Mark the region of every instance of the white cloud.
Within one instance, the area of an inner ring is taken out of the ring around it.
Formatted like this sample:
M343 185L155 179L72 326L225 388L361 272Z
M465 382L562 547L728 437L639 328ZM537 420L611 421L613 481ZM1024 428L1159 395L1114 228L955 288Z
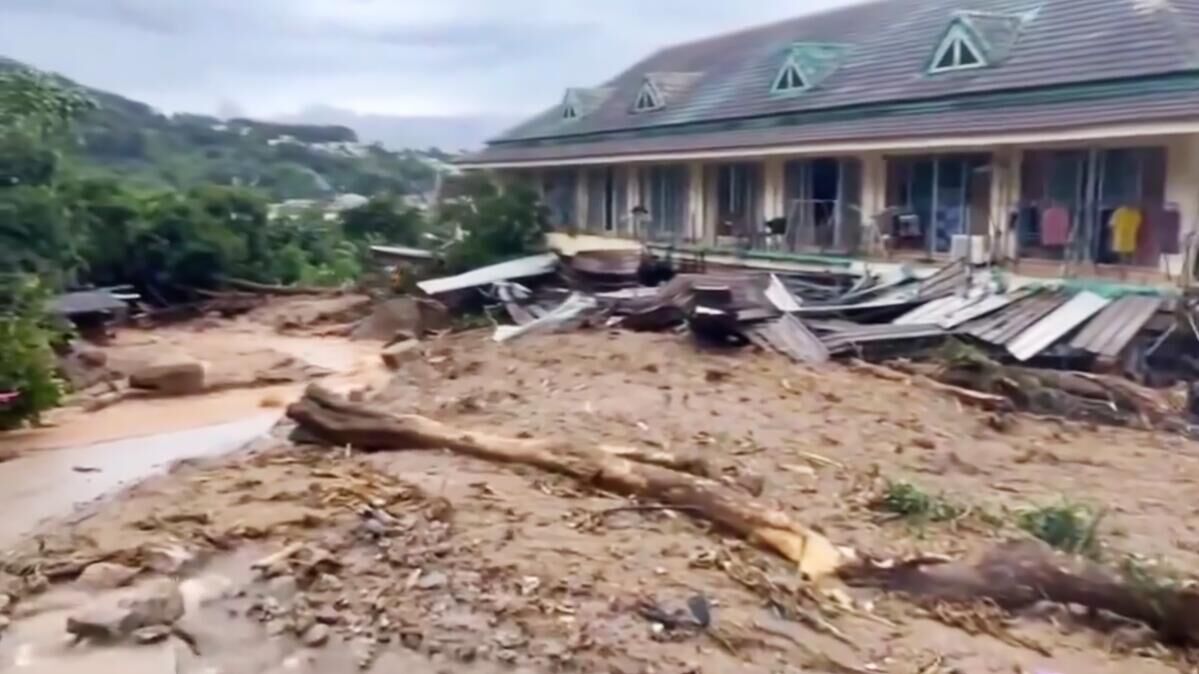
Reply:
M557 100L566 86L597 84L663 45L843 4L849 0L814 0L799 6L772 0L517 0L33 0L0 0L0 53L169 110L212 112L231 100L254 116L278 115L318 103L374 113L436 115L531 113Z

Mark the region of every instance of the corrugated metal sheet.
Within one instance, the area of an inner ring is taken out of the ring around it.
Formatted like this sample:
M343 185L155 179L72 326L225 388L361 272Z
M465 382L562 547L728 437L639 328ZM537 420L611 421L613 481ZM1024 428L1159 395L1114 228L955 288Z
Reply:
M1017 360L1026 361L1034 357L1075 328L1108 306L1112 300L1090 292L1081 292L1033 325L1008 344L1007 349Z
M795 316L786 314L778 319L755 325L745 331L748 337L763 347L774 349L798 362L813 363L827 362L830 357L829 348L817 337Z
M1071 346L1105 357L1116 358L1161 307L1163 302L1162 298L1151 296L1126 296L1112 303L1082 329L1072 342Z
M550 253L531 256L476 269L456 276L428 280L417 284L422 291L431 295L486 285L500 281L544 275L554 271L558 263L557 255Z
M936 325L956 312L974 303L975 299L957 296L949 296L933 300L901 316L893 321L893 325Z
M948 336L949 332L935 325L923 325L899 326L888 324L881 325L863 325L855 330L846 330L826 335L821 339L832 353L842 352L865 344L883 342L895 342L916 339L925 339Z
M1049 291L1041 291L1021 300L1014 302L1004 309L989 316L965 323L959 328L959 332L996 345L1005 345L1017 337L1029 327L1062 305L1069 298L1065 293Z
M934 275L918 283L918 296L922 299L930 299L961 291L967 286L972 272L967 263L963 259L953 262L937 271Z
M504 135L503 141L643 128L905 100L927 100L950 95L1150 75L1191 69L1195 61L1194 22L1179 21L1174 6L1189 6L1191 0L1152 2L1145 0L875 0L662 49L604 84L613 90L589 115L565 121L559 104ZM1023 18L1014 43L992 67L928 77L924 70L956 13L972 10ZM800 96L771 96L771 84L795 42L833 43L848 46L837 68L816 87ZM665 108L650 115L628 113L647 74L697 71L703 76Z
M986 295L944 317L938 324L945 329L952 329L972 320L991 314L1025 297L1027 293L1009 293L1007 294L996 294Z
M51 313L69 317L87 314L100 313L120 314L128 310L128 305L108 290L97 290L93 291L83 291L63 294L52 299L49 304L49 309Z

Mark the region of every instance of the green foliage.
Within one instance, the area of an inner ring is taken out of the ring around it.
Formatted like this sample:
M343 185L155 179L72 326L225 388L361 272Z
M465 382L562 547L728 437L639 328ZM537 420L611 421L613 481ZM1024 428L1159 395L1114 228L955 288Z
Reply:
M56 78L27 68L11 68L0 72L0 128L15 129L38 136L48 135L67 126L82 113L95 107L95 102L78 88L64 84Z
M883 493L874 505L876 509L891 513L905 519L919 523L944 522L957 519L968 513L967 509L951 502L942 495L934 495L909 482L901 481L888 481Z
M388 244L414 246L420 243L424 229L424 217L420 211L408 207L395 197L390 195L383 195L372 198L367 204L348 210L341 215L341 222L345 234L352 239L364 241L372 238Z
M1058 504L1026 510L1018 514L1017 523L1020 528L1053 547L1072 554L1078 554L1093 558L1099 558L1102 549L1097 536L1099 525L1103 517L1103 512L1096 512L1086 506L1065 501Z
M18 427L27 420L39 421L41 413L59 404L62 394L62 387L55 375L54 360L51 341L55 333L47 324L44 306L46 292L33 276L0 276L0 393L14 393L18 396L10 402L0 402L0 430L8 430Z
M458 272L528 255L542 250L548 225L547 212L536 193L524 186L516 186L502 191L483 177L472 177L465 190L465 194L455 202L444 206L441 215L441 225L456 231L456 241L446 253L446 262L451 271Z

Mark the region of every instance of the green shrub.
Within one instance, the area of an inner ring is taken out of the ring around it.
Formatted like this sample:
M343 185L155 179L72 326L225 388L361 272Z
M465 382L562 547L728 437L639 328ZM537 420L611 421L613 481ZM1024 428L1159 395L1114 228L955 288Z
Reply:
M7 277L0 283L0 393L16 393L16 399L6 403L0 403L0 430L9 430L20 426L28 421L39 422L41 413L58 405L63 395L62 386L55 373L55 358L51 343L57 333L49 327L44 309L45 293L33 276Z
M1096 533L1103 516L1102 512L1096 512L1084 505L1064 501L1058 504L1023 511L1018 514L1017 523L1020 528L1053 547L1072 554L1079 554L1093 558L1099 558L1102 550Z

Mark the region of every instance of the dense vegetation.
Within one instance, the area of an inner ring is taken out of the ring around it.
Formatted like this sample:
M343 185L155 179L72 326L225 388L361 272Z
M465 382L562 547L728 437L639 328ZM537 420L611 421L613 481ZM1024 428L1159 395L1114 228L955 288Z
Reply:
M392 152L378 145L360 145L354 131L346 127L281 124L244 119L222 120L211 116L187 114L165 115L144 104L106 92L82 88L60 77L52 80L63 88L82 91L98 104L79 115L74 126L75 143L69 148L79 171L85 175L116 175L135 188L188 190L210 184L253 187L273 201L323 198L339 193L378 194L418 194L433 189L436 173L430 162L447 158L436 150ZM18 63L0 58L0 72L20 72L26 69Z
M499 191L484 180L471 180L462 191L465 196L445 206L435 221L408 206L384 185L368 191L376 195L362 206L331 216L316 209L270 218L270 190L197 178L197 184L185 188L155 187L120 171L101 171L74 152L79 121L106 114L103 100L98 101L61 80L26 71L0 71L0 429L9 428L58 403L60 394L54 375L52 344L57 337L45 315L44 301L48 293L76 287L131 285L154 303L194 299L197 290L213 289L231 277L271 284L338 285L359 277L370 243L378 241L412 246L436 239L451 271L525 254L540 246L546 217L534 194L521 190ZM349 136L335 127L277 127L289 135L302 134L310 141L337 142Z

